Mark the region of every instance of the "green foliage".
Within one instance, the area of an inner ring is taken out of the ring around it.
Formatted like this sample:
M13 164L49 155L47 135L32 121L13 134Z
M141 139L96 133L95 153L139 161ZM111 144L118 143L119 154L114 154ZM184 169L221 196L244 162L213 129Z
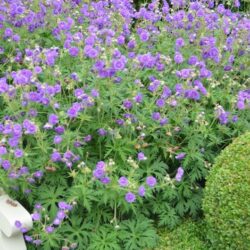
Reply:
M249 74L248 41L248 19L240 15L234 15L229 10L222 14L202 4L191 9L187 6L173 9L167 14L161 10L162 5L156 1L148 6L144 0L140 13L135 13L131 1L81 1L80 6L74 1L17 1L26 8L22 15L12 13L24 10L14 1L2 1L4 6L0 8L0 136L0 184L13 198L17 199L32 213L38 213L41 217L34 222L34 227L28 234L34 238L28 249L59 250L62 246L69 247L77 243L79 249L109 249L134 250L154 247L158 241L154 227L173 229L187 216L198 217L201 212L201 202L204 183L216 156L235 137L250 129L250 119L248 93ZM13 41L14 37L4 34L10 26L14 35L20 35L20 41ZM97 176L95 171L99 162L104 164L102 176ZM183 55L183 63L174 62L177 51ZM135 196L134 202L126 201L126 195L132 191ZM176 173L180 167L185 171L180 181L176 177ZM23 123L26 119L36 131L30 132ZM119 185L119 177L127 177L128 185ZM158 180L154 186L146 181L150 176ZM117 59L125 66L122 70L114 66ZM200 97L195 99L185 95L191 91ZM177 48L176 41L182 37L184 45ZM98 54L95 59L86 52L94 50ZM242 95L240 100L244 107L237 108L240 90ZM193 73L187 77L178 75L181 71ZM141 37L142 30L149 36L146 42ZM191 56L197 56L197 63L188 62ZM24 154L18 158L15 154L16 147ZM51 114L57 117L57 122L49 122ZM160 119L151 117L155 111L160 113ZM181 228L179 234L188 238L191 233L183 233ZM124 102L130 100L132 108L125 107ZM227 117L226 122L219 122L220 115ZM135 41L135 48L129 48L128 42ZM175 157L184 152L186 156L181 160ZM205 58L214 51L217 58ZM124 44L116 41L124 34ZM143 161L137 157L139 153L146 155ZM141 186L145 187L145 194L138 193ZM70 49L77 49L79 53L73 56ZM21 131L14 131L15 125L20 125ZM207 76L201 74L203 70L212 73ZM17 140L17 145L10 145L13 138ZM67 203L67 208L59 207L62 202ZM224 66L232 66L232 70L226 71ZM202 40L213 44L203 46ZM100 128L106 131L104 135L99 133ZM179 93L176 88L181 84L182 89ZM149 90L154 84L159 85L153 90ZM195 86L197 80L203 88ZM159 99L165 105L157 105ZM164 93L167 87L171 93ZM58 131L58 125L65 130ZM6 160L12 165L6 167Z
M197 221L199 222L190 221L192 220L188 220L179 226L175 229L171 231L164 231L160 232L160 245L154 250L207 250L208 248L206 244L203 240L203 236L202 233L204 232L203 225L204 227L203 222Z
M119 237L122 241L124 245L124 250L138 250L147 248L151 248L157 245L158 238L155 230L152 225L152 222L146 218L142 216L138 216L136 220L126 220L122 222L121 227L119 234Z
M250 133L247 133L234 140L233 143L224 149L216 161L208 176L204 195L203 208L205 215L205 219L207 226L207 236L211 243L213 249L229 250L238 249L250 249L250 201L249 197L250 185L249 181L250 177Z

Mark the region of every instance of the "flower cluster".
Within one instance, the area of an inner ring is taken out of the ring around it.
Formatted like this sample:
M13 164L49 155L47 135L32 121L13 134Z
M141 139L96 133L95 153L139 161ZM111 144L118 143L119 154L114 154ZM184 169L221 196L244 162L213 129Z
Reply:
M95 224L96 228L86 227L86 231L96 232L98 226L114 219L114 221L132 218L134 212L161 219L160 225L172 225L185 214L196 215L200 208L189 204L200 204L202 186L214 157L223 148L237 135L249 129L250 92L249 87L249 54L250 20L245 14L228 9L217 1L154 1L136 10L130 0L88 1L75 0L67 1L17 1L2 1L0 8L0 35L2 39L0 47L0 179L6 191L15 197L20 198L29 209L33 207L34 230L25 237L26 241L44 247L46 237L61 235L55 248L75 248L75 241L66 234L74 224L73 219L80 215L84 219L77 224ZM86 250L92 240L79 233L80 241L86 241ZM17 227L26 232L20 223L16 222ZM235 7L239 8L239 1L235 1ZM169 212L166 220L166 206ZM65 237L65 242L58 242ZM35 233L40 230L41 236Z

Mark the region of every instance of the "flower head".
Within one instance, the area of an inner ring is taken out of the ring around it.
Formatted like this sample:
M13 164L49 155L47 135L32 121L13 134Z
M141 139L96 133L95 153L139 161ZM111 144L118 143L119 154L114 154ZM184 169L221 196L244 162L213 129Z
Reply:
M138 189L138 195L142 197L146 196L145 195L145 187L144 186L140 186Z
M137 156L138 160L141 161L147 160L147 158L144 154L143 152L139 152Z
M157 181L155 177L151 176L150 176L146 178L146 184L150 187L154 187L157 183Z
M182 179L184 172L183 168L180 166L177 170L176 176L175 177L176 181L180 182Z
M125 196L125 200L129 203L133 203L136 199L136 197L132 192L128 192Z
M129 185L128 179L125 177L123 176L119 178L118 182L121 187L125 187Z

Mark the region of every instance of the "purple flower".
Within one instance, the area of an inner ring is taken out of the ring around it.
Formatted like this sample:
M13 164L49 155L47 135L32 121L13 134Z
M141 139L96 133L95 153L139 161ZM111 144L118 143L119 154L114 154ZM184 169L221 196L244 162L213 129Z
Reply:
M98 161L96 165L97 168L105 168L106 167L106 163L103 161Z
M219 115L218 119L219 117L220 124L222 124L223 125L228 123L229 112L223 112Z
M24 227L23 226L20 230L23 234L29 231L28 230L28 229Z
M32 122L26 119L26 121L25 119L23 123L23 127L26 131L25 132L25 134L35 134L37 132L37 128L35 124Z
M38 221L42 218L41 217L40 213L36 212L32 214L32 218L34 221Z
M131 192L128 192L127 194L126 192L125 199L128 203L132 203L136 200L136 196Z
M107 133L107 131L105 129L101 128L98 130L98 134L101 136L105 136Z
M168 123L168 118L161 118L160 121L160 125L163 126Z
M139 36L140 36L141 41L146 42L148 41L150 36L148 32L146 31L142 31Z
M92 140L92 136L90 135L88 135L84 137L84 141L87 142L91 141Z
M55 128L55 132L58 134L63 134L65 130L63 126L59 126Z
M232 118L232 122L235 123L238 121L238 116L236 115L235 114Z
M63 220L66 216L65 212L63 210L59 210L57 213L57 216L56 217L61 220ZM65 207L64 210L66 210Z
M35 204L35 209L40 210L42 209L42 205L40 203L36 203L38 204Z
M47 233L52 233L54 231L54 227L50 226L47 226L45 230L46 230Z
M145 187L143 186L141 186L138 188L138 192L139 196L144 197L145 195Z
M109 177L105 176L106 177L103 177L99 180L104 184L109 184L111 180L110 179Z
M2 166L4 170L6 170L10 169L11 165L10 161L8 160L3 160L2 162Z
M143 98L143 97L142 93L138 93L134 98L134 101L137 103L141 103Z
M183 47L185 44L185 42L183 38L178 38L177 37L176 42L175 44L177 49Z
M176 76L182 79L186 79L190 77L193 72L193 70L191 69L183 69L181 70L176 72Z
M20 229L22 225L22 223L20 221L16 220L15 222L15 226Z
M13 133L14 135L19 137L20 135L21 137L22 131L22 126L19 124L15 124L12 129L13 129Z
M86 45L84 48L84 53L87 57L92 58L92 59L97 57L99 53L98 52L96 49L89 45Z
M196 101L200 99L200 95L198 91L194 89L190 89L192 90L186 90L185 92L185 96L187 99L196 100Z
M67 114L69 118L76 118L78 115L79 110L80 112L81 106L79 103L74 103L72 107L68 109Z
M33 240L33 244L37 246L38 246L42 244L42 241L39 239L35 239L37 240Z
M70 56L74 57L78 56L79 52L79 49L76 47L71 47L70 46L69 51Z
M53 222L54 225L60 225L62 221L60 219L56 218L55 218Z
M62 137L60 135L56 135L53 140L54 144L60 144L62 141Z
M193 84L194 84L195 87L199 89L199 90L203 95L207 95L207 91L205 87L203 85L199 80L195 80Z
M188 64L190 65L194 65L198 62L198 58L195 56L190 56L190 58L188 60Z
M129 185L128 179L125 177L123 176L119 178L118 182L121 187L125 187Z
M177 170L176 176L175 177L176 181L180 182L182 179L184 172L183 168L181 167L180 166Z
M11 75L13 77L14 81L15 84L20 85L25 85L30 83L32 75L33 75L33 72L31 70L25 69L21 69L23 70L20 70L16 72L12 72Z
M2 146L0 146L0 155L2 155L7 154L7 150L6 147Z
M58 116L54 114L50 114L49 117L48 122L49 120L49 124L54 125L55 125L59 122L58 117Z
M119 58L121 59L116 59L112 61L112 66L114 70L119 71L123 70L125 68L126 64L125 60L123 59L125 58Z
M100 168L98 168L93 171L93 176L98 179L102 178L104 176L105 172L105 170Z
M58 207L63 210L72 210L72 206L69 204L63 201L61 201L58 203Z
M182 54L180 52L176 52L174 58L175 63L177 64L181 64L184 60Z
M160 108L164 107L165 105L165 100L162 98L156 100L156 105Z
M180 160L184 159L186 155L186 153L182 152L178 154L175 156L175 159Z
M234 0L234 5L237 9L238 8L240 7L240 1L238 0Z
M62 157L61 159L61 155L58 151L54 151L51 155L51 159L53 162L57 162L61 161Z
M200 77L203 78L210 78L212 76L212 72L208 70L204 67L203 66L200 70Z
M176 94L177 96L182 95L183 91L184 93L183 85L181 84L176 84L175 87Z
M99 91L95 89L92 89L91 91L91 95L95 98L99 97Z
M78 81L79 79L78 74L75 72L73 72L70 76L73 80Z
M141 152L139 153L138 153L137 157L139 161L143 161L148 159L147 158L144 154L145 153Z
M159 112L154 112L151 117L152 117L153 120L158 120L162 117L161 116Z
M34 68L34 72L37 74L38 74L42 73L43 69L39 66L35 66Z
M16 34L12 36L12 40L15 42L19 42L20 40L20 36L17 34Z
M55 62L56 58L59 56L59 52L58 54L57 49L51 49L45 52L45 61L47 65L52 66L56 63Z
M121 35L117 38L117 42L119 45L123 45L125 42L125 37Z
M24 237L26 242L32 242L33 240L34 239L30 236L26 235Z
M219 120L220 124L225 125L229 122L229 115L230 113L225 111L223 108L223 107L220 106L216 108L216 113L217 117Z
M9 86L7 82L7 79L5 78L0 78L0 93L5 93L9 90Z
M157 183L157 181L155 177L151 176L150 176L146 178L146 184L150 187L154 187Z
M127 99L123 101L123 104L124 108L129 109L131 109L133 106L132 102L129 100Z
M40 171L36 171L33 175L35 178L40 179L43 177L43 172L39 170Z
M155 92L158 88L160 86L160 82L157 80L153 80L155 81L151 82L148 88L149 91L151 92Z
M239 91L237 101L237 108L240 110L242 110L246 108L248 103L249 105L250 103L250 89L242 91Z
M136 45L136 41L134 40L130 40L127 45L129 49L134 49Z
M36 117L37 115L38 114L36 109L30 109L28 113L30 117Z
M169 87L165 86L164 85L162 93L161 98L166 99L171 96L172 92Z
M105 174L105 169L106 165L105 162L101 161L97 163L96 166L95 170L93 172L93 176L98 179L103 178Z
M13 32L11 28L6 28L4 34L5 37L7 38L12 36L13 34Z
M237 102L237 107L239 110L243 110L245 107L244 101L241 101L241 100Z
M23 166L19 169L18 173L21 175L24 175L29 173L29 171L28 167L24 166Z
M19 149L16 149L14 152L15 157L17 158L21 158L23 155L23 150Z

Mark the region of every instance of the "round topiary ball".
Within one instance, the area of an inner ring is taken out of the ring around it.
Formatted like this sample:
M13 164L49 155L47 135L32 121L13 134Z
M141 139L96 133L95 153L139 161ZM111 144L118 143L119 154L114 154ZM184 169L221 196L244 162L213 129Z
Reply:
M204 193L203 207L207 229L207 236L212 245L212 249L235 250L250 250L250 134L249 132L232 141L234 142L227 147L226 147L218 157L207 179L206 185Z

